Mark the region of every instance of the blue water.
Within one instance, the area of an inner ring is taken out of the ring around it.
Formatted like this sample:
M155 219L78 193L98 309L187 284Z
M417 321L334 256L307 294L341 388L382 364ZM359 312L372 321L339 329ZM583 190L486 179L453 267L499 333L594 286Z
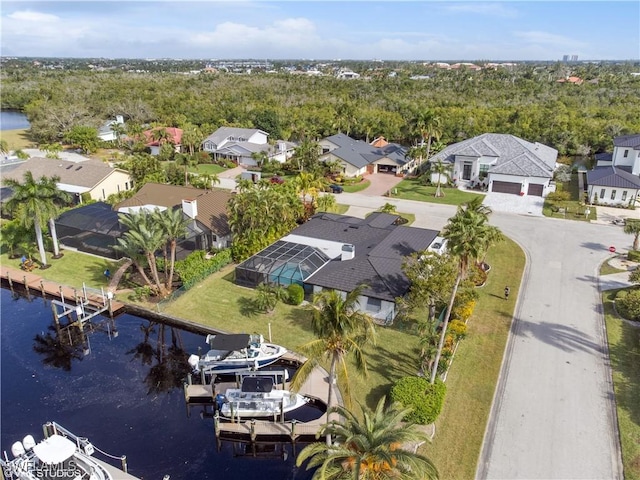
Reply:
M0 111L0 131L5 130L25 129L30 127L30 123L27 119L26 115L20 112L8 111Z
M152 325L147 320L127 314L116 317L113 324L104 317L93 322L97 330L87 334L84 342L76 335L71 338L75 347L51 348L48 342L60 345L54 325L50 302L36 296L29 301L22 297L14 298L9 290L0 289L0 387L0 448L9 452L12 443L31 433L37 439L42 437L42 423L55 421L76 434L87 437L100 449L115 455L127 455L130 474L146 479L161 479L168 473L172 479L288 479L305 480L311 477L305 470L296 468L291 445L281 446L287 453L289 458L254 458L234 455L239 445L223 442L222 451L217 451L212 418L200 416L200 407L192 407L190 419L187 415L181 382L186 352L193 352L204 345L204 337L164 326L164 342L159 341L163 326L154 324L145 343L144 329ZM68 333L61 333L67 346ZM167 361L159 362L160 352Z

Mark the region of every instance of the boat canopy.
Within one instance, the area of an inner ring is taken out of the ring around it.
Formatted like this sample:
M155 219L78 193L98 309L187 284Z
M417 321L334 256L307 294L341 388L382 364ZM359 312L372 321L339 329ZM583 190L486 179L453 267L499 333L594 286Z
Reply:
M33 447L33 450L38 459L45 464L59 464L72 457L76 450L76 445L68 439L58 434L54 434Z
M250 340L250 334L233 334L227 335L223 334L219 334L211 338L209 343L212 350L229 351L238 351L248 347Z
M244 377L242 383L241 391L247 393L251 392L256 393L270 393L273 389L274 382L272 377Z

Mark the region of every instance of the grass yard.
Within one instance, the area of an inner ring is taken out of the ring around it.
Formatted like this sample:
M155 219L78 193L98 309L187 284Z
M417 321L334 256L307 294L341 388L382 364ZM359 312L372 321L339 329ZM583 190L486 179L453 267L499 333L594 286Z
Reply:
M29 148L36 148L37 144L29 138L28 129L18 129L16 130L10 130L0 131L0 139L8 141L7 142L10 150L13 150Z
M442 197L435 197L436 186L430 186L422 185L419 179L413 178L406 178L393 188L398 192L393 195L393 198L397 198L441 204L458 205L465 203L471 200L480 194L472 193L455 188L441 188L445 195Z
M77 288L81 288L84 281L87 287L95 288L108 287L108 282L104 276L104 272L107 268L114 274L118 267L118 263L110 260L92 256L77 252L68 250L63 250L64 256L60 259L51 259L52 253L47 251L47 260L51 267L43 270L36 268L31 272L47 280L55 281L55 282ZM20 269L21 262L20 258L10 259L7 253L3 252L0 256L0 262L4 265ZM36 261L39 259L39 255L34 255L32 260Z
M370 181L368 180L364 180L354 185L342 185L344 190L344 192L350 193L354 193L359 192L369 187L370 185Z
M552 202L545 200L543 207L543 215L548 217L557 218L561 218L584 221L597 220L597 215L596 211L597 207L593 206L589 207L590 212L588 216L585 213L587 207L584 203L583 194L579 191L578 174L576 173L571 175L571 182L557 183L557 191L568 191L570 194L570 200L565 202ZM565 209L560 211L553 211L558 208Z
M227 168L221 166L216 164L200 164L196 166L192 166L188 168L188 172L192 173L201 174L207 174L216 175L221 173L227 170Z
M469 335L460 345L447 381L448 392L442 414L437 422L437 434L433 443L422 447L424 453L434 460L443 478L470 478L474 476L510 326L525 260L523 253L515 243L509 240L494 248L487 260L492 268L486 285L479 290L480 299L469 324ZM279 304L270 316L254 312L250 304L255 295L253 290L237 286L232 282L233 266L214 275L167 306L163 311L226 331L268 334L268 324L271 323L273 341L294 350L301 345L314 338L310 326L311 315L308 309ZM415 374L418 370L418 338L412 334L412 323L397 322L393 327L379 327L377 346L365 348L369 369L368 379L358 375L353 367L350 371L350 381L353 400L373 408L381 397L388 394L391 387L400 377ZM503 287L510 284L513 299L506 303L503 298Z
M640 325L635 325L619 318L613 308L613 300L618 290L612 290L603 293L603 301L607 334L615 394L624 472L624 478L628 480L640 480L640 361Z
M336 204L336 205L327 211L330 213L334 213L339 214L341 215L346 213L350 207L349 205L340 204ZM318 213L322 210L317 210Z
M468 335L459 346L447 379L447 392L443 410L436 423L436 435L432 444L425 444L420 450L434 461L443 479L463 479L474 478L477 464L506 345L525 262L524 252L513 242L508 240L492 249L487 261L492 267L485 286L479 289L480 297L474 312L468 323ZM511 287L510 301L504 301L503 292L505 284Z

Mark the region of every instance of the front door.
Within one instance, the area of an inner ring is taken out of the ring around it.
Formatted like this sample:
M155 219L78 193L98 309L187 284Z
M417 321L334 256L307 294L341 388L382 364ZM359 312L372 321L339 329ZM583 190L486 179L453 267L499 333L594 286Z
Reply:
M463 164L463 168L462 179L465 180L470 180L471 178L472 165L470 164L465 164L467 163Z

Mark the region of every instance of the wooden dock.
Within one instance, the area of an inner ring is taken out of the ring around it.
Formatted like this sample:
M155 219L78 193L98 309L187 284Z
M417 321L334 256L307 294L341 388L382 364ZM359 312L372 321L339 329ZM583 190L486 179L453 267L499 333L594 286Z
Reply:
M13 289L14 285L18 285L24 288L28 296L37 293L44 297L51 297L59 299L63 302L72 302L77 305L85 299L94 308L98 309L105 306L105 300L107 293L101 294L99 290L87 289L79 289L59 284L59 283L45 279L33 272L22 271L22 270L4 265L0 265L0 279L8 284ZM110 315L116 315L122 311L126 305L110 298Z

